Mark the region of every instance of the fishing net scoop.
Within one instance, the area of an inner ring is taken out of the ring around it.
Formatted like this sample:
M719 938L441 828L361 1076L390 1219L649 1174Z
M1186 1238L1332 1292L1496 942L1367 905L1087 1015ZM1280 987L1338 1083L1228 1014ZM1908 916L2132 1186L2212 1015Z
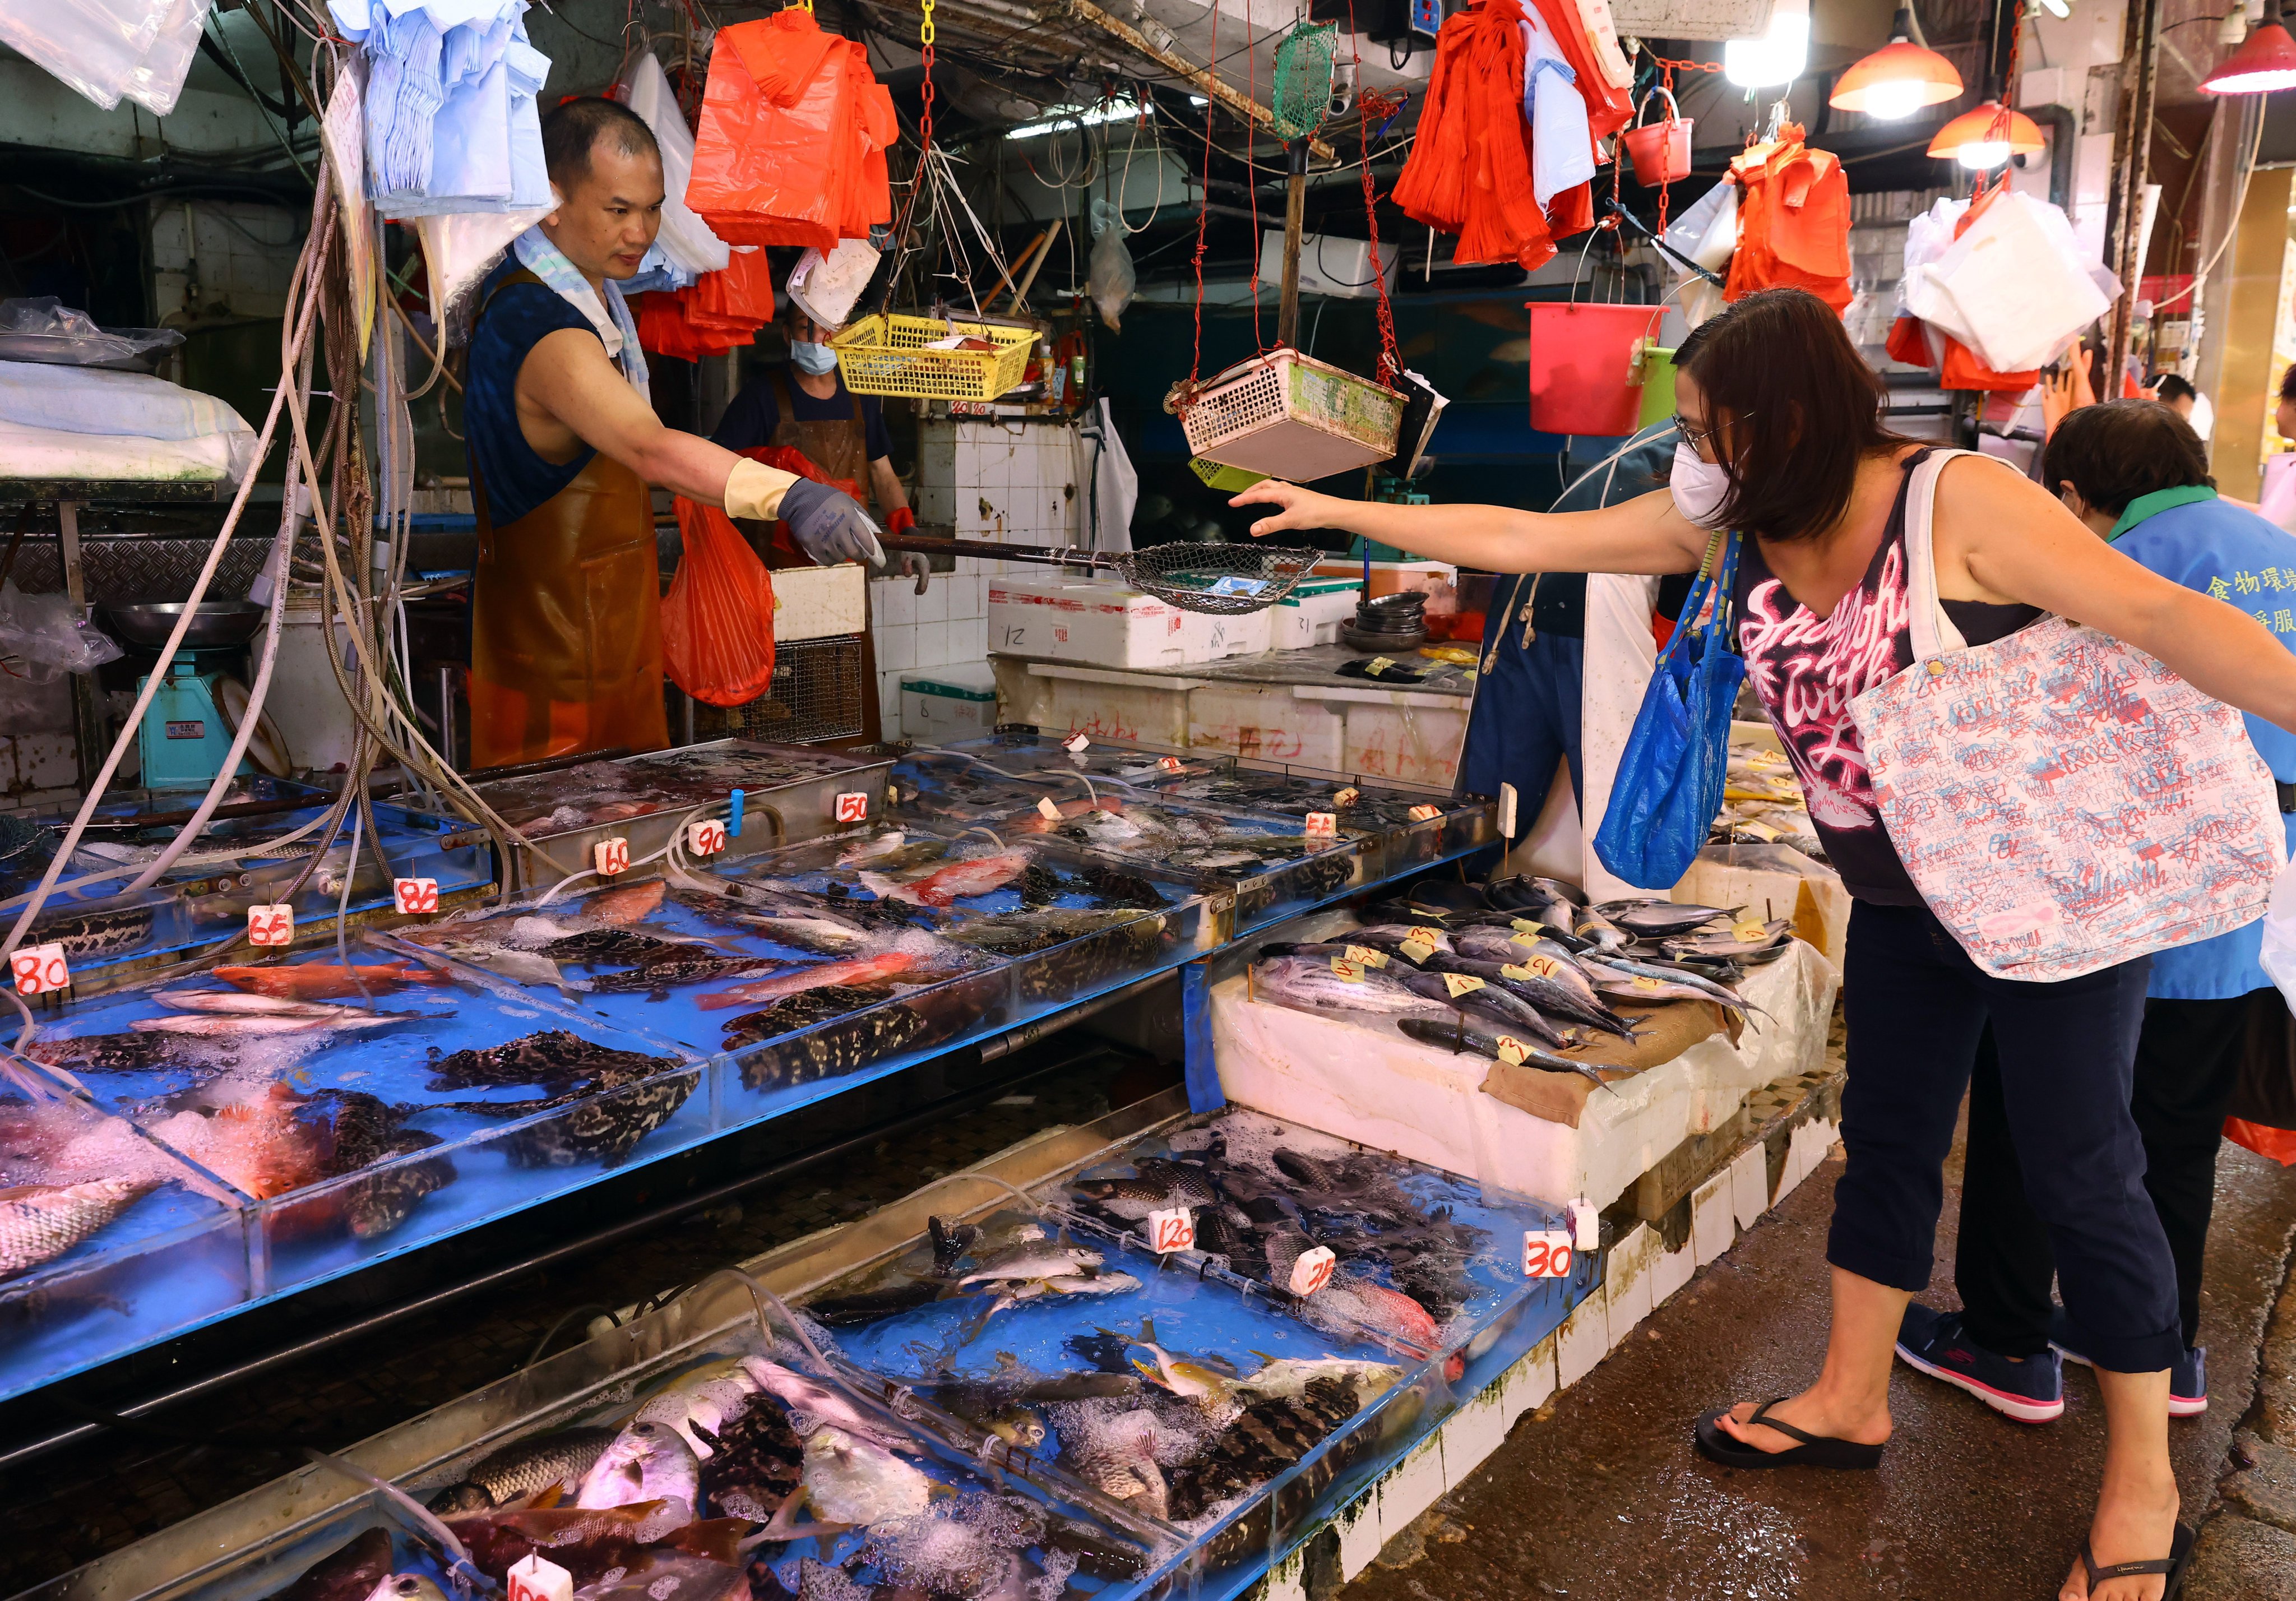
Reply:
M1242 615L1263 610L1282 601L1328 554L1316 549L1246 545L1177 543L1113 554L1079 548L1008 545L999 542L902 534L879 536L885 549L983 560L1004 560L1061 567L1085 567L1114 573L1127 585L1180 609L1215 615Z

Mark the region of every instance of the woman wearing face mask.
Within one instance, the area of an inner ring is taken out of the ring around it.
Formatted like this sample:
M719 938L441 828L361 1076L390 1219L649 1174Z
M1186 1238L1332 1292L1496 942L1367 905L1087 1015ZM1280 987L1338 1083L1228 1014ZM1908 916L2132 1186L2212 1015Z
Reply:
M1734 616L1749 672L1801 781L1814 823L1855 899L1844 982L1850 1053L1842 1129L1848 1155L1828 1243L1834 1314L1824 1369L1810 1389L1764 1408L1747 1401L1699 1421L1700 1449L1734 1466L1873 1467L1891 1432L1887 1393L1894 1345L1908 1299L1929 1283L1942 1172L1980 1030L1994 1026L2012 1127L2036 1208L2049 1226L2067 1310L2089 1332L2110 1430L2103 1486L2087 1543L2061 1589L2065 1601L2160 1601L2173 1553L2185 1548L2167 1443L2169 1369L2183 1350L2170 1253L2143 1185L2143 1148L2129 1111L2132 1061L2146 984L2145 958L2054 984L1992 979L1980 972L1923 903L1882 826L1849 701L1911 664L1904 521L1907 473L1927 447L1884 428L1882 388L1829 308L1805 291L1782 288L1746 297L1692 333L1677 353L1680 437L1669 489L1600 511L1545 516L1491 506L1402 506L1339 500L1271 480L1235 498L1275 508L1251 531L1337 528L1435 559L1505 572L1581 570L1660 575L1696 570L1716 529L1742 532ZM2246 613L2152 574L2100 542L2046 490L1997 463L1964 457L1947 465L1937 489L1932 535L1939 595L1969 645L1992 642L2051 612L2101 629L2155 655L2209 694L2296 730L2296 660Z
M836 330L822 328L785 299L782 323L791 353L788 369L768 368L742 386L711 436L715 443L738 453L762 447L792 447L801 452L832 480L857 481L887 533L898 534L914 526L914 519L890 457L890 440L878 398L853 396L843 384L830 341Z

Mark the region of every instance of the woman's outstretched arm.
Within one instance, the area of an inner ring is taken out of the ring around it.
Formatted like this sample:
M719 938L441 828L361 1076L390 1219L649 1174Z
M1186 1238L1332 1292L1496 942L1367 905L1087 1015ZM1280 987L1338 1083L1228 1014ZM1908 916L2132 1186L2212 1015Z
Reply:
M1263 505L1276 509L1252 525L1255 538L1291 530L1335 529L1436 560L1499 572L1605 572L1665 574L1696 571L1710 541L1710 532L1679 515L1666 490L1656 491L1600 510L1546 514L1488 505L1402 505L1340 499L1271 478L1233 497L1232 506Z

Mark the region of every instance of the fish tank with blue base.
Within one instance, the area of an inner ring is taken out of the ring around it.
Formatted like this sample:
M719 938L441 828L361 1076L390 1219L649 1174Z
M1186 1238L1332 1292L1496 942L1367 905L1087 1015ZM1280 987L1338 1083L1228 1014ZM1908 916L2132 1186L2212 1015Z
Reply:
M220 1179L258 1210L260 1249L252 1255L247 1294L256 1299L309 1284L591 1183L606 1171L689 1147L716 1133L708 1056L554 1006L509 985L360 945L288 960L186 973L70 1004L21 1047L39 1073L135 1126L159 1149Z
M248 1296L251 1258L261 1251L250 1198L142 1134L127 1119L95 1106L20 1062L0 1059L0 1398L12 1396L98 1362L120 1349L152 1343L238 1306Z

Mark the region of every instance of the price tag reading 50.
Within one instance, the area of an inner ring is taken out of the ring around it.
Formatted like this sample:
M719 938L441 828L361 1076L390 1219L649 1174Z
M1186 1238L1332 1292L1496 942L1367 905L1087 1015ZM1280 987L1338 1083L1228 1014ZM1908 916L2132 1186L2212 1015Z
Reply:
M1524 1237L1523 1272L1527 1278L1567 1278L1572 1270L1574 1253L1571 1236L1564 1230L1549 1229L1542 1231L1527 1231Z
M869 798L866 792L852 792L837 794L834 798L832 810L833 820L839 823L857 823L867 820Z
M11 973L19 995L30 996L59 992L71 987L64 947L60 943L50 943L18 949L11 955Z

